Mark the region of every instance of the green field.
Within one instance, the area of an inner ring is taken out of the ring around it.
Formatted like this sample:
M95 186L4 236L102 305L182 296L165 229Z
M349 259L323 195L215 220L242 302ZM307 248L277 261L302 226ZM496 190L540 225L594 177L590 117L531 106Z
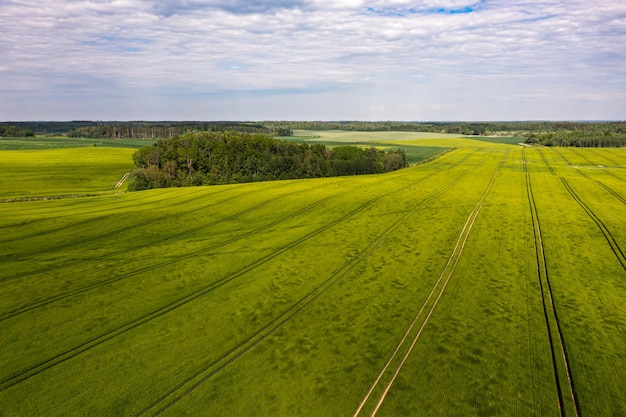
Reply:
M139 148L144 146L148 146L155 142L154 140L140 139L122 139L118 140L108 139L71 138L60 136L52 136L50 137L40 136L34 137L18 138L0 137L0 150L48 149L87 147L91 146L96 147L134 148Z
M46 197L56 197L63 195L87 194L126 190L126 182L116 189L116 186L126 172L131 172L135 168L132 159L133 149L113 148L88 147L83 148L67 148L15 151L0 150L0 201L15 199Z
M349 145L363 147L375 147L384 151L403 149L410 164L423 163L457 145L447 143L447 142L458 139L460 135L453 135L432 133L410 132L394 131L372 132L339 131L329 130L296 130L292 137L281 137L280 139L304 143L314 144L318 143L330 147ZM412 141L426 138L431 139L447 139L445 140L437 140L435 145L427 145L419 144L415 146Z
M131 150L94 147L43 151L0 151L1 197L100 194L87 197L0 203L0 416L156 416L465 416L626 416L626 198L626 149L541 149L463 138L387 137L379 144L452 149L429 162L388 174L114 193L110 192L123 173L132 168ZM22 164L31 176L41 167L40 178L10 181ZM376 142L353 137L351 142Z

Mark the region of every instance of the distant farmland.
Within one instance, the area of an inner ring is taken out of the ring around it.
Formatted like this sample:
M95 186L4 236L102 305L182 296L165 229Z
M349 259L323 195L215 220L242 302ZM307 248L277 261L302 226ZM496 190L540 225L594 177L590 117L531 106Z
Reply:
M82 179L75 190L63 164L46 164L48 178L58 170L58 182L16 180L22 196L101 193L92 197L0 203L0 415L259 416L614 416L626 414L626 149L533 148L463 138L398 138L387 132L379 146L405 146L455 149L427 163L387 174L158 190L107 195L131 164L131 150L112 150L93 160L100 149L82 149L90 155L71 169ZM3 177L32 152L71 152L62 149L51 151L3 150ZM2 200L16 195L7 179L2 179ZM424 158L440 153L428 150Z

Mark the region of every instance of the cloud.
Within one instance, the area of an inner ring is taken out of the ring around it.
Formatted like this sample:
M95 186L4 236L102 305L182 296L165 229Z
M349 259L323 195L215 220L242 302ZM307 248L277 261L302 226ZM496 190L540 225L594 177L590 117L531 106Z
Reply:
M161 15L170 16L176 14L181 14L185 15L204 10L221 10L235 14L246 14L257 13L262 14L276 11L282 9L291 9L304 7L308 4L306 1L268 0L254 0L250 1L246 0L159 0L155 2L151 2L156 13Z
M222 0L110 0L38 2L33 0L10 0L0 3L0 47L1 73L0 98L19 95L46 98L63 97L69 101L66 107L81 110L81 100L115 102L141 104L140 96L171 111L173 96L181 106L185 97L199 107L220 109L215 100L238 104L250 114L255 102L267 107L262 114L275 108L275 118L287 117L282 112L295 113L294 106L279 107L287 96L300 101L322 96L330 100L321 113L335 109L337 113L377 118L372 112L377 108L385 118L417 119L431 115L460 119L465 106L473 106L472 97L482 97L485 120L503 110L485 100L517 101L506 118L515 119L519 109L548 100L555 109L544 108L546 118L559 116L558 103L572 99L566 92L579 91L578 102L605 103L602 109L610 108L625 90L626 68L626 5L616 1L602 0L592 3L577 1L524 0L516 3L500 0L427 0L423 1L365 0L230 1ZM31 105L18 109L0 104L0 119L3 114L21 114L28 119ZM120 113L127 118L143 112L131 109ZM301 106L312 113L307 118L320 118L310 106ZM414 101L430 101L436 105L416 105ZM172 114L169 118L188 118L186 114ZM270 106L271 97L276 97L277 106ZM249 118L244 112L239 118Z

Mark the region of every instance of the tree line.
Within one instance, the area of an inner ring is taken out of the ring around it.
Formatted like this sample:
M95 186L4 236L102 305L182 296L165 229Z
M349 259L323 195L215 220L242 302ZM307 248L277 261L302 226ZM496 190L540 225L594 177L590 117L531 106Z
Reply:
M544 146L575 147L622 147L626 146L626 131L622 132L607 130L595 132L593 131L565 131L542 133L531 133L526 136L525 141L526 143Z
M18 126L10 125L0 125L0 137L29 137L34 136L34 131L31 129L23 128Z
M141 148L132 156L136 167L133 181L130 185L130 190L139 190L177 186L209 185L286 179L309 178L349 175L383 173L407 167L409 163L403 150L385 152L372 147L365 149L352 146L339 146L331 149L321 144L310 145L277 140L268 135L231 131L222 132L192 132L157 141L153 146Z
M192 131L224 131L228 130L252 133L263 133L274 136L291 136L294 130L336 130L359 131L402 131L444 133L471 135L483 135L515 133L584 132L601 132L626 133L626 122L583 122L561 121L517 121L481 122L423 122L389 121L308 121L189 121L96 121L78 120L62 122L55 121L47 122L0 122L0 126L13 126L32 130L39 135L65 135L96 138L148 138L153 139L166 138Z
M234 131L250 133L262 133L275 136L291 136L293 131L277 126L266 126L260 123L228 122L191 122L175 123L163 122L159 123L149 122L119 122L115 123L107 122L100 122L102 123L88 126L81 126L67 132L67 137L80 137L102 139L158 139L171 138L177 135L192 131L206 131L215 132Z
M579 122L557 121L513 121L491 122L409 122L387 121L372 122L356 121L337 121L333 122L323 121L310 121L306 122L279 122L293 130L337 130L360 131L404 131L486 136L485 135L558 132L603 132L608 131L616 133L626 133L626 122Z

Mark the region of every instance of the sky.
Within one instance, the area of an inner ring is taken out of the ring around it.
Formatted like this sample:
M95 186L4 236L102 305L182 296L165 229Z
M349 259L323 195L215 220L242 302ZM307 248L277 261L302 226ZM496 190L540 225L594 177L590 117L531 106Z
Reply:
M0 121L63 120L317 120L485 121L512 120L626 120L626 3L622 0L525 0L517 1L491 0L293 0L0 0Z

